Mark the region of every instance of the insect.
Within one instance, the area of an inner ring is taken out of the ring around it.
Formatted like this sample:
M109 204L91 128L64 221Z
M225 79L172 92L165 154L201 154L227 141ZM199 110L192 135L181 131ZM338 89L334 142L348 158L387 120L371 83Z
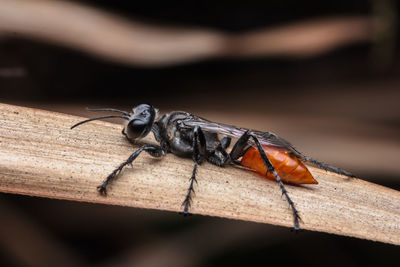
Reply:
M323 169L348 176L354 177L351 173L318 161L304 155L297 150L287 141L270 132L264 132L213 122L183 111L177 111L158 117L158 110L148 104L140 104L132 109L132 113L111 108L87 109L91 111L104 111L117 113L121 115L110 115L92 118L80 122L72 126L71 129L88 122L108 118L120 118L126 121L122 133L131 143L143 138L152 132L159 145L145 144L138 149L125 161L109 174L101 185L97 187L100 193L106 195L108 184L115 179L125 166L132 163L138 157L141 152L145 151L154 157L161 157L170 152L181 157L191 157L195 162L186 196L182 204L184 215L188 215L192 200L197 168L202 162L206 161L221 167L233 164L245 166L258 172L270 179L276 180L292 211L294 220L294 229L299 230L299 214L285 187L283 182L295 184L318 184L303 162L307 162ZM231 138L237 139L230 152L226 152L231 142ZM219 140L218 135L225 136Z

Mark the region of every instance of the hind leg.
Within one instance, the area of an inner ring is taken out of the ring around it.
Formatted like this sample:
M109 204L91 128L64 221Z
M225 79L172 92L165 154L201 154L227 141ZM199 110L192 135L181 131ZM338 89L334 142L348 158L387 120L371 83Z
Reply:
M267 167L267 172L274 174L275 178L279 185L283 195L284 195L288 202L291 208L293 214L294 220L294 230L300 230L299 223L300 218L293 202L289 196L285 187L281 179L277 173L275 169L266 155L260 143L255 135L250 131L246 131L238 140L235 144L230 154L231 161L235 161L242 156L247 150L251 146L247 143L251 137L255 143L263 161L265 166Z

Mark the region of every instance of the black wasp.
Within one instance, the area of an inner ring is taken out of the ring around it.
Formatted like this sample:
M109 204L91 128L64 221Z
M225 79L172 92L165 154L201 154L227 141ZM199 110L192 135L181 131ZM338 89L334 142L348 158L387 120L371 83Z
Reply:
M177 111L166 114L158 118L158 110L147 104L141 104L132 109L131 113L111 108L89 109L91 111L104 111L120 113L122 115L111 115L98 117L85 120L73 125L71 129L90 121L108 118L121 118L126 121L122 133L132 143L147 136L151 131L159 145L145 144L137 150L124 162L110 174L98 188L101 194L106 194L107 186L122 170L127 164L132 164L142 151L145 151L154 157L161 157L167 153L172 153L178 156L192 158L194 162L194 166L187 194L183 202L183 214L188 216L196 179L196 172L198 167L204 160L221 167L232 164L238 164L248 167L264 174L277 181L284 196L287 200L293 213L295 230L299 230L299 214L286 190L283 182L298 184L305 183L317 183L312 177L308 170L302 162L308 162L326 170L349 176L353 175L341 169L327 165L304 155L298 151L287 141L270 132L263 132L212 122L189 113L181 111ZM230 146L232 137L238 139L229 153L225 150ZM218 134L223 135L223 139L219 139Z

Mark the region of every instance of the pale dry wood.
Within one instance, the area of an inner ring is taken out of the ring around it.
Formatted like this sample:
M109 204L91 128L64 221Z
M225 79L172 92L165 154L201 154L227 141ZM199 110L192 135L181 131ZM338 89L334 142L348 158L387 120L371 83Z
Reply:
M151 158L146 154L141 155L135 162L132 168L128 167L118 179L110 185L108 197L104 197L98 194L96 188L108 174L136 149L121 134L121 125L98 121L86 124L70 131L69 127L83 118L73 116L10 105L0 104L0 190L4 192L54 198L175 211L180 211L182 202L185 196L194 162L189 159L182 159L170 154L161 160ZM398 191L357 179L351 179L310 167L319 184L315 185L295 186L287 185L288 191L300 212L302 228L396 244L400 244L400 195ZM267 223L292 227L293 221L291 212L276 183L261 178L252 172L232 166L223 169L204 162L198 172L198 183L192 209L193 213ZM145 141L154 142L151 137Z

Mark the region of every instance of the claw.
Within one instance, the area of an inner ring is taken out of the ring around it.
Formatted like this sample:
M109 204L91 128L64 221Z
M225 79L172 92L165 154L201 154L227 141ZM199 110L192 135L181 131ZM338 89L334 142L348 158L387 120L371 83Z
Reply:
M190 209L191 203L191 197L189 196L188 195L182 203L181 206L184 206L185 208L186 211L189 207Z
M177 214L184 215L182 216L186 217L194 215L192 214L187 211L182 211L184 212L180 212Z
M102 195L106 196L107 194L106 186L103 184L99 186L98 185L97 189L101 195Z

